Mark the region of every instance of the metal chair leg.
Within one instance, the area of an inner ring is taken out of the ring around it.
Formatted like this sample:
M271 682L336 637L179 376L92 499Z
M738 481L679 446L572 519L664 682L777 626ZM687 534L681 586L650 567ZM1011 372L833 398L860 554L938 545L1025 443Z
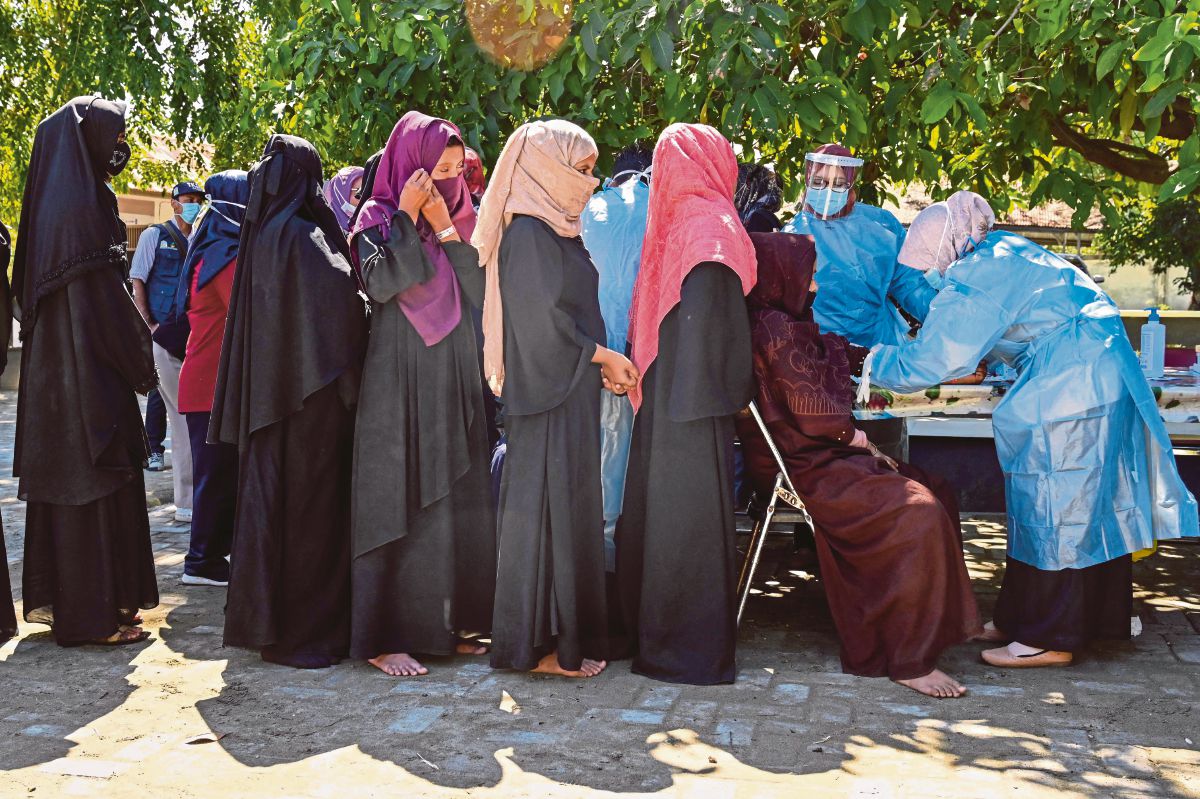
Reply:
M751 535L738 584L738 604L736 622L740 626L746 603L750 594L754 576L757 569L766 540L770 524L775 511L780 488L785 477L780 473L776 479L767 508L761 521L755 525Z

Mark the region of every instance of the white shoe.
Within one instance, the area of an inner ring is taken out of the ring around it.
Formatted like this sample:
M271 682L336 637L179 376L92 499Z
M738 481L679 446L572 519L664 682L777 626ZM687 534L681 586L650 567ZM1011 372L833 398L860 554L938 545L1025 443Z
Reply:
M192 519L192 509L188 508L177 508L174 516L175 522L186 523L191 523Z
M153 472L162 472L165 468L165 454L156 452L149 455L146 470Z
M197 575L189 575L185 573L181 578L181 582L186 585L203 586L224 587L228 587L228 581L222 581Z

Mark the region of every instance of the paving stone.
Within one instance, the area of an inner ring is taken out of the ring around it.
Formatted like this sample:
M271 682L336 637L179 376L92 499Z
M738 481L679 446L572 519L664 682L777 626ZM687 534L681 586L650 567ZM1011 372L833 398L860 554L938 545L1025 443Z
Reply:
M669 709L679 698L682 690L676 686L654 686L647 689L637 704L641 707L651 709L664 710Z
M437 706L414 707L394 718L388 726L390 732L400 734L416 734L424 732L445 714L446 708Z
M812 690L806 685L791 683L783 683L775 686L772 695L773 701L791 704L801 704L807 701Z

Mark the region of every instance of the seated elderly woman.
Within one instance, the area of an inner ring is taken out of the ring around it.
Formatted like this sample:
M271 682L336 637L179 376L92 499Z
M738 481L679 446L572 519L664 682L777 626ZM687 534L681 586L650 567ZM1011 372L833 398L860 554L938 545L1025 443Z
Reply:
M936 667L941 651L980 632L980 618L963 559L956 501L943 485L883 456L853 424L850 346L842 336L821 332L812 316L816 251L809 237L784 233L751 234L758 258L758 283L749 298L757 404L785 461L791 480L806 503L816 525L817 552L830 609L841 640L843 671L860 676L884 676L931 697L960 697L967 689ZM749 473L761 490L770 490L778 467L754 421L739 418L738 428Z

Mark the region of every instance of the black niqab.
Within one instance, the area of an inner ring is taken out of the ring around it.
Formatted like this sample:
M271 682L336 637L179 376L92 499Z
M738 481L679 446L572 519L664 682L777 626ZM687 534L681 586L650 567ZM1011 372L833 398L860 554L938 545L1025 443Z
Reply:
M312 144L302 138L278 134L269 139L262 158L249 173L250 195L239 246L239 260L233 287L209 431L209 440L235 443L244 449L251 434L300 410L306 399L348 370L360 368L367 332L367 315L349 261L348 242L321 190L322 170L320 158Z
M120 134L125 130L125 103L97 97L76 97L41 122L36 132L23 194L13 270L13 291L22 325L22 338L30 335L40 300L87 271L113 266L124 268L126 253L126 228L119 218L116 196L106 184L108 165Z

